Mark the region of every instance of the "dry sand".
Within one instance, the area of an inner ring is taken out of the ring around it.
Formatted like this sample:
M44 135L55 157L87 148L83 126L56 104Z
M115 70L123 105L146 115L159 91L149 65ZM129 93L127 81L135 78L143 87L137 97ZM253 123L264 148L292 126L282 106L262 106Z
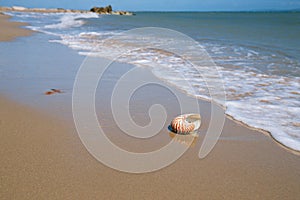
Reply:
M17 37L22 36L27 36L31 35L33 31L26 29L20 28L20 26L25 26L28 24L20 22L13 22L8 20L12 17L0 13L0 26L1 24L0 33L0 41L9 41L13 40Z
M280 147L269 137L259 132L251 130L228 119L226 121L222 135L223 139L219 141L209 156L202 160L197 157L202 138L200 137L198 143L187 151L180 159L170 166L159 171L151 173L138 175L119 172L109 168L98 162L89 154L81 143L72 124L67 124L58 119L40 111L20 105L0 95L0 199L273 199L300 199L300 157ZM207 128L207 117L204 116L202 129ZM155 143L165 136L158 136L152 143L155 147ZM232 140L228 138L246 138L250 137L252 139ZM203 103L204 110L208 103Z

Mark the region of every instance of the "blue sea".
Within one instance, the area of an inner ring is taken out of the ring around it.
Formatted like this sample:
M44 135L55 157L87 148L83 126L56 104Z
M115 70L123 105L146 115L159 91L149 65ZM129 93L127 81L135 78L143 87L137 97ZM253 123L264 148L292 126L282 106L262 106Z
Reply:
M247 12L233 13L209 12L205 13L181 12L137 12L135 16L98 15L94 13L77 14L73 13L27 13L9 12L8 14L13 16L13 20L28 22L30 29L41 32L50 36L49 43L60 43L74 50L80 55L91 55L110 58L116 51L134 44L136 40L134 38L121 40L103 46L106 39L117 36L122 32L137 28L150 27L157 27L174 30L186 35L199 43L215 63L224 83L226 95L226 101L220 103L224 106L226 114L252 127L270 132L273 138L282 144L292 149L300 151L300 12ZM209 94L201 76L196 76L192 66L185 62L177 56L170 55L165 52L149 49L142 52L135 51L121 57L119 61L135 65L139 67L148 67L159 78L195 97L210 100ZM149 44L165 43L166 41L152 37L142 39ZM189 81L192 88L184 87L178 74L182 74Z

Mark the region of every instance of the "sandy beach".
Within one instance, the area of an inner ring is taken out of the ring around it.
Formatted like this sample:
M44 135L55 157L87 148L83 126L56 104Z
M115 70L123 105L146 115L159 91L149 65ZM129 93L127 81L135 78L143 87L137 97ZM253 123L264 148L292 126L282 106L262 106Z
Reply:
M10 41L20 36L27 36L31 35L33 31L26 29L20 28L20 26L24 26L28 24L20 22L13 22L8 20L12 17L0 13L0 22L1 26L0 35L0 41Z
M214 149L205 159L200 160L197 155L204 136L200 134L197 143L186 152L181 158L171 165L156 172L144 174L130 174L117 171L107 167L93 158L82 144L71 120L61 121L58 112L50 114L45 110L29 107L13 100L4 95L0 95L0 199L273 199L300 199L300 170L300 157L279 146L272 138L257 131L250 129L227 118L221 137ZM172 139L164 128L159 134L147 142L138 140L133 141L131 137L124 136L112 119L108 108L109 100L105 98L105 94L109 94L111 85L107 82L103 87L101 103L97 109L101 122L101 117L105 118L104 123L112 134L110 138L121 147L129 146L135 151L149 151L161 146ZM143 98L136 100L139 106L133 107L132 114L139 116L141 107L146 107L159 98L161 103L170 107L170 116L176 116L175 101L168 101L173 98L168 94L157 90L154 96L145 91L139 95ZM18 36L30 36L31 31L19 28L25 23L8 22L9 17L0 15L0 41L9 41ZM211 104L199 100L203 124L200 131L205 133L210 119L209 109ZM146 122L145 118L140 118L140 123ZM58 105L49 104L49 110L53 107ZM44 95L42 91L37 95ZM48 97L48 101L55 100ZM67 116L72 117L70 112Z

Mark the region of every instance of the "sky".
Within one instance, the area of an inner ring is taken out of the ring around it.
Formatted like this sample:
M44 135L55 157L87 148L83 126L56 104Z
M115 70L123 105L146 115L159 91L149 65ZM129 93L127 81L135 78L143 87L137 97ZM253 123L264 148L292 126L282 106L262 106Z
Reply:
M300 9L300 0L0 0L0 6L11 6L15 5L33 8L37 7L54 8L84 9L89 9L94 6L101 6L112 5L114 10L142 11L238 11L261 10L281 10Z

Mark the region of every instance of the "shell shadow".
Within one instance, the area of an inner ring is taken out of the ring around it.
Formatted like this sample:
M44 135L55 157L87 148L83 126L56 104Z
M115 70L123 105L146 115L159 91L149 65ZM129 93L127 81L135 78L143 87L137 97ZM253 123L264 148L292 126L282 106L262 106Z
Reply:
M197 131L189 133L191 134L182 135L184 134L179 134L173 131L172 127L171 126L170 124L168 127L170 139L171 137L174 141L184 145L186 145L190 147L194 147L196 143L198 140L199 136L197 132Z
M169 131L175 133L172 128L170 124L168 127L168 129Z

